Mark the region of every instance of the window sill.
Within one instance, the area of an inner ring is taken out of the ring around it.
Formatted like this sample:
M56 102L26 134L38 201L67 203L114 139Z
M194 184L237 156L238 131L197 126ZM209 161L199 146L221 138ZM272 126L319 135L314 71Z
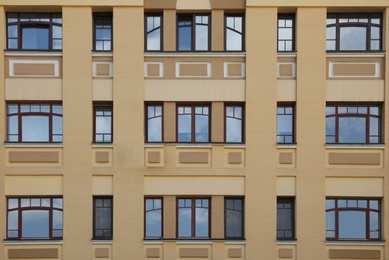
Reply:
M297 148L297 144L295 143L284 143L286 144L281 143L277 143L276 148L281 149L292 149L290 148L294 149Z
M63 244L63 240L4 240L4 245L21 245L19 244L28 245L61 245Z
M99 143L93 142L92 145L93 148L109 148L113 147L113 143L112 142L108 143L109 142L105 143Z
M215 242L224 242L224 244L229 245L245 245L246 243L245 239L239 240L235 240L215 239L195 239L197 238L191 239L149 239L145 238L143 242L144 245L163 245L165 241L166 242L174 242L179 245L194 245L192 244L200 245L202 244L207 245L212 244Z
M37 51L31 50L4 50L4 55L7 56L62 56L62 50L35 50Z
M162 57L160 56L167 57L211 57L215 56L220 57L246 57L246 52L244 51L191 51L159 51L157 52L145 51L144 54L145 57Z
M106 57L112 57L113 55L113 51L96 51L92 50L92 56L101 57L101 56Z
M4 146L7 147L12 147L29 148L33 147L46 148L62 148L64 144L60 143L36 143L14 142L16 143L10 142L4 142Z
M385 244L385 240L371 241L364 240L362 241L358 241L352 240L354 241L346 240L348 241L343 240L333 241L328 241L327 239L326 244L326 245L337 246L384 246Z
M385 57L385 51L328 51L326 52L327 56L328 57Z
M277 54L280 57L297 57L297 52L295 51L278 51Z
M326 144L325 147L327 149L383 149L385 148L385 144Z
M97 244L101 245L102 244L106 244L108 245L113 244L112 238L111 240L98 240L92 239L92 244Z
M290 240L276 240L276 244L279 245L297 245L297 241L296 239L292 239Z

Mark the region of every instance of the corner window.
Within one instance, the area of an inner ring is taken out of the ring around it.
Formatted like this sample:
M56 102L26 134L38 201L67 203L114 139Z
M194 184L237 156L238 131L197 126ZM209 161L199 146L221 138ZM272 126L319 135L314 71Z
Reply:
M197 199L191 198L183 198L177 200L177 224L178 222L177 237L180 238L210 238L210 229L209 225L210 221L210 217L209 213L210 207L210 199L198 198Z
M210 121L210 107L207 105L178 105L177 108L177 113L178 117L177 124L177 138L178 142L209 142L210 138L210 133L209 129Z
M8 125L7 142L62 142L62 104L7 104L7 117Z
M7 198L7 239L62 239L63 233L63 202L62 198L54 198L23 197L19 198Z
M179 14L177 17L177 27L178 32L177 39L177 51L210 51L210 15L197 15Z
M112 14L100 14L96 13L95 15L94 13L94 50L97 51L112 51L112 41L113 37L112 26Z
M225 201L225 238L228 239L243 239L244 237L244 199L240 198L226 198Z
M327 33L326 47L327 51L377 51L382 50L382 14L362 14L348 13L346 14L327 14Z
M225 108L225 142L230 143L242 143L243 141L243 106L241 105L226 105Z
M94 209L93 213L94 215L93 226L93 239L111 240L113 236L112 232L113 228L113 201L112 197L93 197L93 204Z
M326 199L326 236L328 240L381 240L381 204L379 199L364 199L360 198L356 199L349 198L345 199L337 198L339 199Z
M112 116L113 110L112 105L95 105L94 108L94 142L101 143L111 143L113 139L112 138L112 133L113 123Z
M162 199L160 198L146 198L145 201L145 238L152 239L161 239L163 235L162 234Z
M225 17L225 50L228 51L243 51L244 49L244 16L242 15L229 15Z
M327 105L326 110L326 143L340 143L363 144L369 144L380 143L382 142L381 138L381 106L377 105L364 105Z
M163 129L162 125L163 121L163 108L162 104L147 104L146 107L146 142L162 142L163 140L162 129Z
M294 199L292 198L278 198L277 201L277 239L280 240L291 240L295 239L295 233L294 210Z
M277 143L280 144L293 143L295 142L294 131L294 106L292 105L278 105L277 108Z
M162 14L146 14L145 17L145 37L146 35L145 44L145 50L148 51L162 51L162 21Z
M279 15L278 16L278 50L279 52L290 51L294 51L295 49L295 39L294 41L295 35L295 22L294 15L292 14L281 14Z
M62 50L62 14L58 13L7 13L7 50Z

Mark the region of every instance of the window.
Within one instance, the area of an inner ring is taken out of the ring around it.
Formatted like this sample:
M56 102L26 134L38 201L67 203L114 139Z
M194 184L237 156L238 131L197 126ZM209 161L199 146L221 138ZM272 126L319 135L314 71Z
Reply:
M112 26L112 14L95 14L94 17L94 50L97 51L112 51L112 46L113 48L112 41L113 37Z
M241 198L226 198L225 201L225 238L228 239L243 239L244 237L244 200Z
M277 143L279 144L294 143L294 110L294 106L292 105L278 105L277 108Z
M230 143L242 143L243 141L243 106L241 105L226 105L225 108L225 142Z
M163 112L163 106L160 104L149 104L147 105L146 106L146 142L162 142L163 140L162 130L163 116L162 118Z
M145 50L148 51L162 51L162 22L163 22L161 14L146 14L145 17L145 33L146 37L145 42Z
M178 219L178 223L177 238L209 238L210 236L209 228L210 218L209 214L210 204L210 199L200 198L195 199L193 198L183 198L177 200L178 210L177 209Z
M355 199L349 198L340 199L326 199L326 236L328 240L381 240L381 207L379 199L365 199L361 198Z
M209 42L210 35L210 31L209 27L210 21L210 15L193 15L181 14L177 16L178 29L177 46L177 50L182 51L206 51L210 50L210 40Z
M113 201L112 197L94 197L93 206L94 206L93 235L93 239L111 240L113 236L112 232L113 228Z
M178 113L178 125L177 123L178 130L178 134L177 138L178 142L209 142L209 138L210 112L210 107L206 105L180 105L177 107Z
M242 15L229 15L225 17L225 50L228 51L243 51L244 49L244 16Z
M94 142L105 143L111 143L112 141L112 130L113 126L112 115L112 106L110 105L95 105L94 108L94 114L95 112L94 121Z
M278 198L277 201L277 239L280 240L291 240L295 239L295 233L294 210L294 199L292 198Z
M158 239L162 238L162 199L160 198L146 198L145 201L145 238L151 238Z
M7 138L8 142L62 142L62 104L8 104L7 108L8 126L8 134Z
M294 15L292 14L282 14L278 15L278 51L282 52L283 51L294 51L295 49L295 42L294 38L295 23Z
M378 105L364 105L327 105L326 110L326 143L353 143L357 144L359 143L366 144L381 143L381 107Z
M327 36L326 47L327 51L377 51L382 49L382 43L381 39L382 31L382 18L381 14L357 14L350 13L346 14L327 14Z
M10 50L62 50L62 15L59 13L7 13L7 48Z
M7 239L62 239L63 233L63 202L62 198L56 198L23 197L19 198L7 198Z

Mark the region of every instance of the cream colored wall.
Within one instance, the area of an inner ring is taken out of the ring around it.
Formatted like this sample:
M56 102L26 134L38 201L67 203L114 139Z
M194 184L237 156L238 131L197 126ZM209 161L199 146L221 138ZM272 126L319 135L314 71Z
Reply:
M383 102L385 98L385 80L376 80L372 81L368 80L332 80L327 82L327 92L326 90L327 101L336 101L340 102L353 101L359 102L363 101L378 102Z
M65 1L58 2L57 5L62 6L73 6L77 7L94 6L103 6L101 7L107 6L107 4L106 0L83 0L82 2L75 0L63 0ZM39 7L40 6L52 6L53 2L49 0L38 0L33 2L26 0L21 0L16 3L12 0L3 0L2 3L3 6L23 6L21 7L35 6ZM143 6L143 1L139 0L113 0L109 2L109 6Z
M62 79L5 79L5 96L6 100L39 100L58 101L62 100Z
M345 0L341 1L335 0L321 1L297 0L292 2L288 0L277 0L277 6L286 7L321 7L325 6L334 7L364 7L362 8L371 7L384 7L388 5L387 0L377 0L373 1L365 0L361 0L347 1ZM274 1L270 0L246 0L246 4L248 7L255 6L266 6L264 7L270 6L270 7L275 5Z

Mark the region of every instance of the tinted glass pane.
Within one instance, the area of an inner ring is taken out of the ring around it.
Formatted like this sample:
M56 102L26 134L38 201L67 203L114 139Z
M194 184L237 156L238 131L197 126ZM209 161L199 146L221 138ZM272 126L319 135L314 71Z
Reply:
M209 221L208 212L208 208L196 208L196 223L195 227L196 237L208 237L208 219Z
M19 200L17 199L8 199L8 209L12 209L17 208L19 204Z
M60 26L54 26L52 27L53 31L53 38L60 38L61 40L62 36L62 27Z
M326 236L329 238L334 238L335 236L335 211L328 211L330 212L326 212Z
M8 37L11 38L17 38L18 36L18 26L16 25L11 25L13 26L8 26Z
M293 119L292 115L278 115L277 118L277 135L292 135L293 133Z
M366 119L364 118L352 117L348 117L346 118L339 118L339 143L366 143Z
M10 134L14 135L18 134L18 117L16 116L9 116L8 119L8 132L9 136ZM9 141L11 141L10 139Z
M192 35L192 31L191 26L188 26L184 27L179 27L178 37L179 37L178 42L179 46L178 49L181 50L191 50Z
M340 30L340 50L366 50L366 28L364 27L341 27Z
M62 198L56 198L58 199L53 199L53 207L61 209L63 208L63 205Z
M353 211L340 211L339 214L339 238L348 239L362 239L366 238L366 214L365 212Z
M62 211L53 210L53 229L62 229L63 225L62 222L63 224L63 216Z
M379 119L374 117L370 117L370 135L378 135L379 133Z
M22 49L48 50L49 46L49 29L47 28L42 28L24 27L26 28L22 28Z
M62 117L57 116L53 116L53 134L58 134L62 135Z
M49 211L35 210L29 210L27 211L23 211L22 214L22 237L25 238L48 238L49 236Z
M189 208L179 208L178 225L178 236L181 237L191 237L191 228L192 222L191 213L191 209Z
M161 237L162 235L162 211L160 210L154 210L146 213L146 237Z
M25 142L48 142L49 140L49 118L46 116L26 116L22 117L22 141Z
M190 142L191 140L191 116L189 115L179 115L178 118L178 141L181 142Z
M226 237L243 237L242 222L242 211L226 210Z
M209 118L208 116L196 115L195 120L195 132L196 130L195 142L208 142L209 136L209 131L208 133L209 125L208 127L209 122Z
M95 227L98 229L110 229L111 227L111 208L96 208L95 211Z
M8 212L8 220L7 218L8 224L8 230L17 230L18 228L18 211L10 211L12 212Z

